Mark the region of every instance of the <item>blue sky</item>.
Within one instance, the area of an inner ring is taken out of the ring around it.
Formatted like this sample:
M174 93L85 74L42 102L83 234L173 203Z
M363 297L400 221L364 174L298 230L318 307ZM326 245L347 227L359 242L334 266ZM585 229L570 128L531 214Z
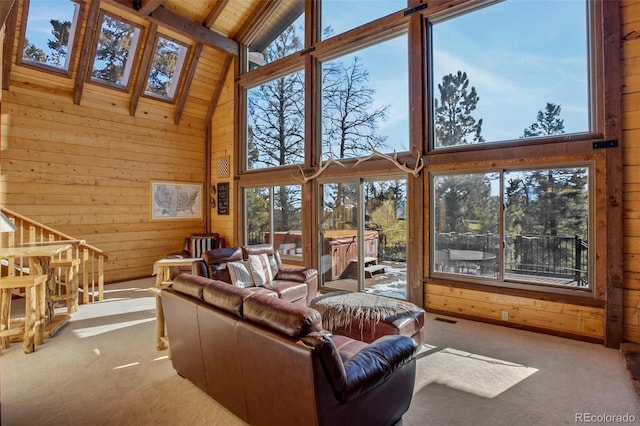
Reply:
M27 33L27 37L32 43L35 42L41 47L46 47L46 41L52 37L51 30L50 20L55 19L61 21L73 21L74 4L68 0L31 0L29 11L29 25Z

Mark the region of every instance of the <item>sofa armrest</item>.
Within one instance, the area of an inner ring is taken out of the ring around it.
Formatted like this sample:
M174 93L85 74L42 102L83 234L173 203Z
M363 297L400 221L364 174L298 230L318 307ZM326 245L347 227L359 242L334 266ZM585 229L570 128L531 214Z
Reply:
M387 380L396 370L414 359L417 351L417 343L409 337L398 335L390 335L384 336L369 344L349 359L343 363L336 347L331 341L330 335L327 331L318 333L311 333L301 340L307 344L316 348L319 352L327 377L335 392L336 397L343 403L352 400L376 387Z
M199 259L195 261L193 261L191 266L192 272L193 275L205 277L210 278L208 268L206 263L203 259Z
M406 336L394 335L388 335L377 339L344 363L346 381L344 390L338 393L339 399L343 402L347 402L356 398L360 395L369 391L385 381L399 368L414 359L417 351L417 345L414 340Z
M282 268L278 270L278 271L274 279L278 280L282 280L300 282L307 282L317 276L317 270L310 268Z

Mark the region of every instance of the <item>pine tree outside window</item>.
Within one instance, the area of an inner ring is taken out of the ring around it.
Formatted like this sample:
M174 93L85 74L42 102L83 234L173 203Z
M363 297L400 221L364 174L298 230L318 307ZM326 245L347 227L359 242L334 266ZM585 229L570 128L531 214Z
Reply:
M95 48L93 67L90 76L90 81L127 89L129 85L133 61L141 32L140 28L132 24L104 13L101 20L100 30Z
M174 40L159 35L156 42L154 55L149 74L145 91L145 95L169 100L173 100L176 94L179 84L181 74L188 52L188 47Z

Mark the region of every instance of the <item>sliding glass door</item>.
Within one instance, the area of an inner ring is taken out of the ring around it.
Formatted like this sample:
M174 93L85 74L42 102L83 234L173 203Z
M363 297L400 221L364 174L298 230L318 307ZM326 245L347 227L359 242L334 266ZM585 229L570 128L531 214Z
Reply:
M329 289L356 291L379 294L406 300L406 220L405 216L406 194L406 181L402 176L396 179L356 178L340 181L324 182L320 184L320 191L322 211L319 217L320 273L321 285Z

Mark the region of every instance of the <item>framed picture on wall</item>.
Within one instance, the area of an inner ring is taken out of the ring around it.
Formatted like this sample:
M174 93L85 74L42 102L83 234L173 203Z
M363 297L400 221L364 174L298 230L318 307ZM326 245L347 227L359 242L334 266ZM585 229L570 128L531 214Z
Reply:
M156 220L179 219L198 219L202 218L202 185L177 182L171 182L151 181L151 219Z

